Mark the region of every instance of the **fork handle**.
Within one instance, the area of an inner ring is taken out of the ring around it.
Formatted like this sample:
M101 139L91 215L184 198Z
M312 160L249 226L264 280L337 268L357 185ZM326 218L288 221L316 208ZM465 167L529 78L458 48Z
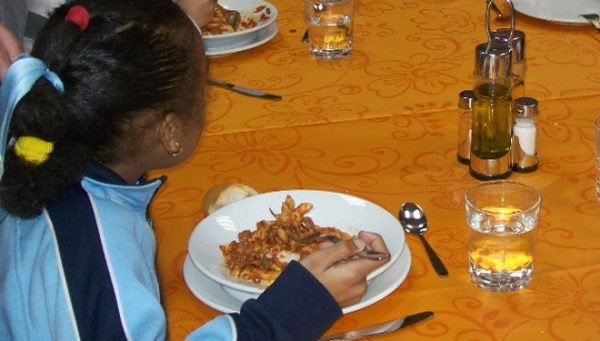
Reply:
M389 253L385 252L373 251L367 244L363 250L355 254L355 255L360 257L365 258L372 260L380 261L386 259L390 257ZM330 235L321 235L318 239L325 241L329 241L333 243L336 243L342 240L336 236Z
M364 258L372 260L379 261L384 260L390 257L390 253L384 252L375 251L367 247L365 247L365 249L360 252L356 253L357 256Z

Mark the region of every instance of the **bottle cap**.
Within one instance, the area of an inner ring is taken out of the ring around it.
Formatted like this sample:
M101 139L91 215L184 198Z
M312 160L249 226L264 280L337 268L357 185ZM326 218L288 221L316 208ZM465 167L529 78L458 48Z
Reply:
M469 110L472 108L472 104L475 99L475 95L473 91L471 90L464 90L459 93L459 101L458 106L460 109Z
M504 43L501 43L497 41L489 41L491 42L482 43L476 46L475 53L475 75L479 77L493 80L509 78L512 72L512 49Z
M539 112L538 109L538 102L535 98L529 97L520 97L514 100L514 109L518 117L523 118L531 118L537 116Z

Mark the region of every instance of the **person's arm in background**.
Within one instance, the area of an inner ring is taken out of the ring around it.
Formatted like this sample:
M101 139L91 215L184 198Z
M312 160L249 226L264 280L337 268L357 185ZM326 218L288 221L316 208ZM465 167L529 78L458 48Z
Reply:
M200 28L207 24L214 15L214 0L178 0L177 3L183 10L196 24Z
M0 82L1 82L7 69L16 59L23 51L23 48L20 42L15 35L10 32L7 28L0 24Z
M29 1L26 6L24 0L0 0L1 7L4 11L0 17L0 24L2 24L16 35L24 44L25 50L30 51L38 30L42 27L49 14L56 7L66 0L37 0ZM214 14L214 0L180 0L176 1L186 14L191 18L198 28L202 27L210 21ZM14 8L15 14L8 18L11 14L9 10ZM8 1L11 6L7 7L3 4ZM8 20L7 24L12 24L8 26L2 20ZM4 43L0 41L0 44Z
M27 11L27 0L0 0L0 24L10 31L20 40L22 40L24 33L26 23Z

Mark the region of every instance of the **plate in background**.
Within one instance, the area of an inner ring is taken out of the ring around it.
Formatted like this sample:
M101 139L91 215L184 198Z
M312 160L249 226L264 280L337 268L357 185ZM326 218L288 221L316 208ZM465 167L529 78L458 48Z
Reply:
M208 55L213 55L214 52L220 50L230 50L242 47L246 47L264 39L264 33L259 38L258 33L270 27L272 32L272 24L276 22L278 12L276 7L270 3L262 0L220 0L220 4L229 9L234 9L239 11L243 19L248 18L252 18L257 24L255 27L234 32L228 32L220 34L208 35L203 35L203 42Z
M581 24L590 24L587 20L580 16L581 14L596 13L600 14L600 0L513 0L514 9L521 13L535 18L562 24L580 25Z
M266 27L258 31L254 36L252 40L245 44L238 46L231 46L225 45L217 47L209 48L205 47L205 54L208 56L222 56L251 49L257 47L266 43L272 39L278 32L278 26L276 22L273 22Z

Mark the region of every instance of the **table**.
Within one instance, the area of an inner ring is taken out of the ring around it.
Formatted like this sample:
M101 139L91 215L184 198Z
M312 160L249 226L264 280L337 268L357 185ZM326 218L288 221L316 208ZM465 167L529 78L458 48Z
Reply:
M424 310L435 311L434 318L391 335L372 339L384 340L600 340L600 204L594 197L593 118L600 113L600 35L590 26L567 26L554 24L517 14L517 28L525 32L527 68L523 93L540 101L539 140L539 170L529 174L513 174L510 179L532 185L543 193L534 277L528 288L510 293L492 293L474 287L468 279L466 251L467 235L463 196L466 189L480 182L469 175L468 167L456 162L458 93L473 86L474 45L486 40L484 25L485 2L478 0L422 0L418 1L358 0L355 28L355 50L349 58L335 61L318 61L309 56L306 45L299 42L305 28L302 1L272 0L279 10L279 32L271 42L251 50L210 60L211 77L284 95L280 102L255 99L212 87L208 88L206 130L193 156L178 168L155 172L170 178L150 207L158 240L157 262L171 340L181 340L191 331L220 313L198 301L188 289L181 273L190 234L203 215L200 204L205 191L222 182L241 182L263 191L304 188L344 192L371 200L395 214L403 201L418 202L427 212L431 228L425 235L450 270L450 276L441 280L433 271L422 245L413 235L406 238L413 257L409 276L397 290L376 304L342 317L328 333L364 326ZM508 23L495 21L491 25L505 27Z

